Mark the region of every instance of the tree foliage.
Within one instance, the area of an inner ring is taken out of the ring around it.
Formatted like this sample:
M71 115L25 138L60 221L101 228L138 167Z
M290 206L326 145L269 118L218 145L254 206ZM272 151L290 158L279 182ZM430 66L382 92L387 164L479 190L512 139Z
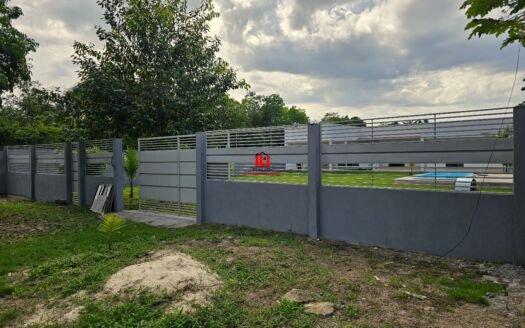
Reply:
M97 27L96 34L104 46L103 50L97 50L93 44L75 43L73 60L80 68L79 74L81 81L71 92L71 101L83 120L83 128L99 136L122 136L127 134L144 137L171 134L183 134L206 129L213 125L227 91L244 86L244 81L238 81L235 73L226 62L217 56L220 44L219 39L210 35L209 22L219 15L213 9L211 0L206 0L197 8L189 10L185 0L98 0L98 4L102 7L105 26Z
M12 92L16 85L20 85L25 82L29 82L31 78L31 68L26 57L31 52L35 52L38 45L35 41L12 26L12 20L17 19L24 14L19 7L8 7L9 0L0 0L0 107L2 103L2 94L7 91Z
M521 0L465 0L460 8L465 10L467 18L470 20L464 29L471 31L469 39L475 36L481 37L483 35L494 35L498 37L506 33L506 37L502 43L501 48L518 41L522 46L525 46L525 1Z
M37 84L33 83L21 89L19 96L11 96L7 98L3 107L0 107L0 145L47 143L60 142L70 140L78 140L80 133L74 128L74 121L70 116L68 111L64 105L64 99L59 89L48 90L41 87Z
M257 95L253 92L249 92L241 102L241 111L245 112L248 127L256 127L273 126L299 124L307 124L309 119L304 110L295 106L289 107L286 106L281 96L274 94L267 96Z
M326 113L324 117L322 118L321 122L327 122L334 123L343 124L360 127L364 127L366 126L366 122L358 116L354 116L350 118L348 115L344 115L344 116L334 112L328 112L330 113Z

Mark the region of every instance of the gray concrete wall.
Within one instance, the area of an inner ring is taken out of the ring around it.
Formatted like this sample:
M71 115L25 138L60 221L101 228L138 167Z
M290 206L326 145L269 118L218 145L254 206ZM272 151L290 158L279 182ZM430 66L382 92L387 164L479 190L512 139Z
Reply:
M27 173L18 173L10 172L7 176L8 194L10 195L26 197L31 198L31 174Z
M320 237L324 239L337 240L360 244L375 245L384 247L422 252L439 255L444 255L450 250L465 236L474 213L471 230L464 242L454 251L448 255L457 257L500 262L513 262L512 227L512 219L514 215L513 195L505 195L483 194L478 209L474 212L479 194L470 193L406 190L394 190L340 187L321 187L321 210Z
M35 200L38 201L48 202L63 201L65 202L67 199L67 191L66 179L65 175L45 175L37 174L35 177Z
M300 234L308 234L307 191L307 186L239 182L217 181L205 181L205 223L209 223L246 226L256 228L285 232L292 232Z
M390 248L422 252L438 255L444 255L463 239L469 227L477 200L478 194L469 193L410 190L396 190L340 187L321 187L320 198L319 237L323 239L345 241L350 243L372 245ZM308 235L308 186L241 182L215 181L205 181L205 223L235 225ZM512 220L514 215L514 197L510 195L483 194L479 206L473 218L470 232L464 242L447 256L499 262L514 262L514 257Z

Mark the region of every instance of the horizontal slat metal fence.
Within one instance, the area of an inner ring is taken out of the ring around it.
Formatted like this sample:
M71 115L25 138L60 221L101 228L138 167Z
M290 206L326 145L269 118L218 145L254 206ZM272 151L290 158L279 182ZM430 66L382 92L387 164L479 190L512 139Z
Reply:
M112 165L113 153L113 139L102 139L100 140L90 140L85 142L86 162L86 176L109 177L113 177L113 169Z
M139 139L139 210L168 213L186 217L195 217L196 213L196 135L184 135L167 137Z
M272 127L228 130L207 132L207 180L228 180L248 182L265 182L291 184L306 184L308 180L307 169L307 150L306 139L301 143L297 142L291 145L287 143L287 131L290 127Z
M7 146L8 173L13 173L30 174L30 152L31 146L25 145L20 146Z
M56 144L41 144L35 146L36 160L36 174L45 175L65 175L65 145L62 143L58 143Z
M409 188L451 190L458 177L474 178L486 191L501 192L512 192L513 150L512 132L513 117L511 108L488 109L367 119L353 119L335 122L323 122L321 126L323 181L325 185L360 187ZM243 129L207 132L207 180L307 184L307 125L302 125ZM256 155L263 153L272 163L267 166L257 165Z
M7 187L7 194L26 197L31 197L32 192L31 181L31 146L27 145L23 145L19 146L10 146L6 147L7 155L7 175L6 179Z
M500 192L511 192L513 188L513 143L512 136L513 114L510 108L490 109L422 115L414 115L360 120L356 119L334 123L322 123L322 146L323 184L334 186L435 189L451 190L458 178L473 178L485 191Z

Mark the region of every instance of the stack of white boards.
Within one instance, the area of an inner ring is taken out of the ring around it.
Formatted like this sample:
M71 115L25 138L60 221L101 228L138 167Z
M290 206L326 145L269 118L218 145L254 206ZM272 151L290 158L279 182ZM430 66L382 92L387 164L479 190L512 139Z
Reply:
M92 204L91 211L99 214L103 214L111 212L113 205L113 193L112 184L102 184L98 186L98 188L94 200Z

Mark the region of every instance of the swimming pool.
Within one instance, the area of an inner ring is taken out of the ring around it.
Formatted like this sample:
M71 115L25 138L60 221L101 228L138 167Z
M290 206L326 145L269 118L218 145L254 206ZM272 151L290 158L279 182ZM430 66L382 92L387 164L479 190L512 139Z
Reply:
M428 172L430 173L426 173L415 175L416 178L430 179L445 180L451 180L459 178L467 178L474 177L474 173L456 172Z

